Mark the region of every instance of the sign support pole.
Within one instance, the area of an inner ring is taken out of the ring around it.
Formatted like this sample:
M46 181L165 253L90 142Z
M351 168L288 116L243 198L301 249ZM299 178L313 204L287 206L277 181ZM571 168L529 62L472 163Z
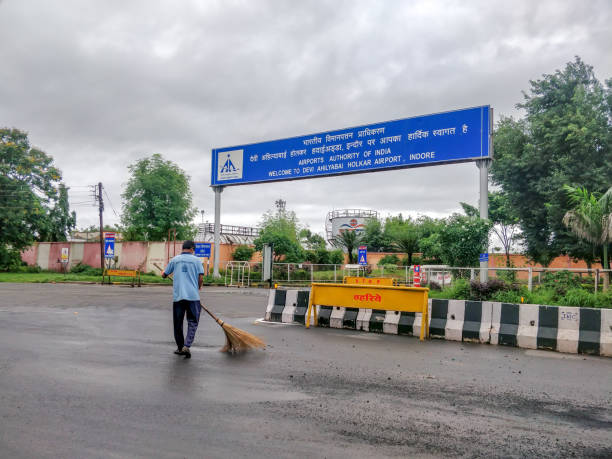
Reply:
M100 256L101 254L100 265L102 271L104 271L105 265L105 259L104 248L105 246L103 234L103 213L104 207L102 193L102 185L99 181L97 190L98 194L97 198L99 205L99 220L100 250Z
M479 205L479 218L484 220L488 219L488 173L491 160L487 159L483 159L476 162L480 172L480 182ZM480 261L480 282L488 282L488 261ZM485 252L488 253L488 240L485 248Z
M489 115L489 158L477 160L476 164L479 169L480 175L479 209L479 213L480 219L488 220L488 175L493 155L493 138L492 134L493 128L493 110L491 107ZM486 261L480 261L480 282L488 282L488 256ZM489 250L489 242L487 237L487 243L484 251L488 254Z
M220 277L219 269L220 257L220 224L221 202L221 194L223 190L223 187L218 186L213 188L215 193L215 210L214 233L214 241L213 264L213 275L216 279Z

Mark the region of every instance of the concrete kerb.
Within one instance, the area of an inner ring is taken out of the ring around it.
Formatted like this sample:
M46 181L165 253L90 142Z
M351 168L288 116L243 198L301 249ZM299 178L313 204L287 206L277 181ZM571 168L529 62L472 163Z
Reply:
M600 309L458 300L429 299L429 330L432 338L513 346L530 349L544 349L567 353L577 353L612 356L612 309ZM422 318L420 313L351 308L332 306L319 306L319 326L372 332L418 336ZM308 303L309 290L285 290L277 289L270 291L265 317L267 321L287 323L303 323Z

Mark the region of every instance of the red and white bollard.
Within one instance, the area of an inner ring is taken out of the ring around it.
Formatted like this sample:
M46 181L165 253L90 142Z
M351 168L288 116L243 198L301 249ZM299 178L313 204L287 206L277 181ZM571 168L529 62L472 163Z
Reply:
M413 286L416 287L420 287L421 279L421 274L420 265L414 265L413 268Z

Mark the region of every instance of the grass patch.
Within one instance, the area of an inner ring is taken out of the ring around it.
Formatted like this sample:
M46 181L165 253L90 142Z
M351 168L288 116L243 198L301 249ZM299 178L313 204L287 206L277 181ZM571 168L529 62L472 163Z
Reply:
M31 273L17 272L0 272L0 282L23 283L51 283L74 282L90 282L101 283L101 275L96 275L77 273L66 273L48 272ZM173 283L168 279L163 279L159 276L148 274L141 274L141 282L146 283L169 284ZM110 279L114 282L131 283L133 278L127 277L113 277Z
M86 282L101 283L102 276L85 272L79 272L75 273L71 272L65 274L52 271L42 271L40 272L0 272L0 282L15 283L52 283L75 282ZM168 278L164 280L161 276L150 273L145 274L141 274L141 282L148 284L157 284L172 285L172 280ZM224 285L224 277L215 280L212 276L205 276L203 280L205 284ZM131 284L133 278L129 277L117 277L113 276L110 281L114 282L127 283Z

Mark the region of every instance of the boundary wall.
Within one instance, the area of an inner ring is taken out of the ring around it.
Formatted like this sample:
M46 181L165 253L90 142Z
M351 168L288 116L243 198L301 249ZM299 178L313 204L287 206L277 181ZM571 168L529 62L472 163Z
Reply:
M22 252L21 259L30 266L37 266L45 270L62 271L61 256L61 248L69 248L68 270L72 267L80 263L96 268L100 268L100 242L41 242L35 244ZM115 245L115 255L118 259L116 268L123 269L138 270L142 272L159 272L154 263L164 267L170 258L180 253L182 248L182 241L170 242L147 242L137 241L133 242L117 241ZM220 259L223 266L228 261L232 260L232 254L236 246L228 244L221 244ZM212 271L212 257L209 262Z
M459 300L429 299L429 330L431 338L503 345L532 349L543 349L567 353L591 354L612 357L612 309L603 309ZM393 334L419 336L421 321L421 313L337 307L328 305L318 305L318 326ZM270 291L265 316L266 321L305 324L305 316L309 300L309 290L288 290L274 289Z

